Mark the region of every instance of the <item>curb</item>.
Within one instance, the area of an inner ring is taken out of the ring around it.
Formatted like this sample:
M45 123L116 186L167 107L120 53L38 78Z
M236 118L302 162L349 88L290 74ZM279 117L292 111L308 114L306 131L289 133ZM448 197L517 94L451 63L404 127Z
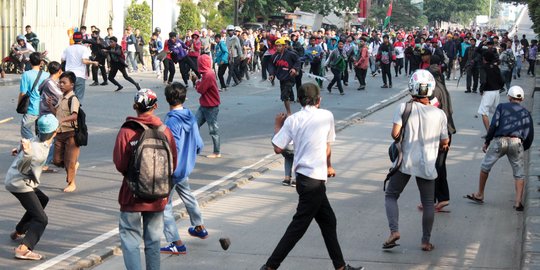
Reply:
M203 208L211 202L218 199L247 184L251 181L259 177L272 168L283 164L281 156L276 156L275 158L271 158L258 167L254 168L243 174L236 177L231 181L215 187L209 190L209 193L198 199L200 207ZM374 113L400 100L408 95L409 91L405 89L391 97L376 103L364 110L351 115L343 120L336 122L336 133L340 132L348 127L361 122L365 118ZM112 247L105 248L76 261L72 263L65 269L70 270L79 270L88 269L102 263L108 258L112 256L121 254L121 248L119 244ZM175 220L187 218L188 214L186 209L182 207L182 210L174 213Z
M528 177L524 191L525 201L525 208L523 226L523 238L520 270L540 269L540 198L539 194L540 190L540 98L534 98L535 93L540 86L540 76L536 76L532 91L533 102L531 112L532 112L533 124L535 126L534 135L535 138L528 152Z

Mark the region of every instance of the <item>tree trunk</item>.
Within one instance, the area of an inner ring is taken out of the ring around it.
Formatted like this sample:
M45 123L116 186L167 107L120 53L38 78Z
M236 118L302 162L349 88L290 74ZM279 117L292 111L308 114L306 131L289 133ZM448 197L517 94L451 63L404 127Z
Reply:
M88 4L88 0L84 0L82 13L80 26L81 26L85 25L85 21L86 17Z

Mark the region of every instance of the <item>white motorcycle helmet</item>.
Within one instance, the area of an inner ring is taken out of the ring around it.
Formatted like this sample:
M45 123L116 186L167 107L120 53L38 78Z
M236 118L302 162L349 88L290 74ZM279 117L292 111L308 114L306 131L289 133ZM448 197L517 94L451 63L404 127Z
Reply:
M425 70L416 70L412 75L409 81L409 88L410 94L414 97L422 98L431 96L435 87L436 82L433 76L429 71Z
M232 25L228 25L226 28L227 31L234 31L235 29L236 28Z

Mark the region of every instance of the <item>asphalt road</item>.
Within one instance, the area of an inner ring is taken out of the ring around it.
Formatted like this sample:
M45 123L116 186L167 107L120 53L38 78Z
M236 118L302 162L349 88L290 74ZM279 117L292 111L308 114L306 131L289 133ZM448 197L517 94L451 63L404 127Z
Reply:
M69 251L78 246L116 228L118 211L117 196L121 180L112 163L112 150L117 133L126 116L134 114L132 107L135 90L127 81L119 80L126 87L121 92L115 93L113 85L90 87L88 79L83 107L86 111L90 137L88 146L82 149L80 159L81 164L77 177L78 192L66 194L61 191L65 184L65 172L43 175L41 188L51 198L46 210L49 217L49 225L36 249L50 259ZM220 107L219 121L223 159L208 159L204 156L212 152L212 143L208 134L208 126L201 126L201 132L206 146L197 161L197 166L190 179L193 190L198 190L218 180L227 181L252 170L274 158L270 142L273 131L274 115L285 110L279 98L279 86L271 87L270 82L260 82L260 76L257 72L247 81L236 87L232 87L221 95L222 103ZM323 106L333 112L336 122L358 112L364 112L374 104L397 94L406 87L405 75L394 79L394 89L379 89L382 81L380 76L368 78L368 87L366 91L357 91L358 84L352 78L344 96L340 96L335 88L332 94L323 93ZM0 172L5 172L13 160L9 153L11 148L17 145L19 139L20 115L15 114L15 108L18 86L4 86L1 90L5 98L0 100L0 118L14 117L14 120L0 125ZM0 193L3 199L0 203L0 214L4 217L0 222L0 232L7 237L0 238L0 265L5 265L12 269L26 269L30 266L37 266L41 262L20 262L12 259L12 248L17 245L11 242L7 236L12 230L23 212L18 201L10 194L2 189ZM132 75L143 87L155 90L159 96L158 116L163 118L168 109L163 93L164 85L150 73L137 73ZM78 258L87 256L96 245L79 253L69 257L50 269L61 269ZM198 94L190 86L188 93L187 107L195 112L198 106ZM301 109L299 104L293 104L293 110Z

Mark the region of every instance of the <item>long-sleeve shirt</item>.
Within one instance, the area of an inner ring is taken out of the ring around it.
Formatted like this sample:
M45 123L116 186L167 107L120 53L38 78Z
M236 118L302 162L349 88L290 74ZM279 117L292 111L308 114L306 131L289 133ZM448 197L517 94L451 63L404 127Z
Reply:
M517 137L521 139L523 143L524 150L529 149L534 138L534 131L532 118L529 112L521 104L514 102L500 103L497 107L493 117L487 134L485 139L485 143L487 146L494 137Z
M31 192L39 186L42 171L42 167L47 158L51 145L44 142L40 142L37 136L30 140L30 149L26 152L20 149L18 155L17 155L9 168L5 178L5 187L9 192L18 193L22 193Z
M283 81L290 80L294 78L290 75L290 70L294 68L298 71L300 69L301 63L296 53L286 49L281 53L277 53L272 56L269 64L268 69L270 75L274 75L278 80Z

